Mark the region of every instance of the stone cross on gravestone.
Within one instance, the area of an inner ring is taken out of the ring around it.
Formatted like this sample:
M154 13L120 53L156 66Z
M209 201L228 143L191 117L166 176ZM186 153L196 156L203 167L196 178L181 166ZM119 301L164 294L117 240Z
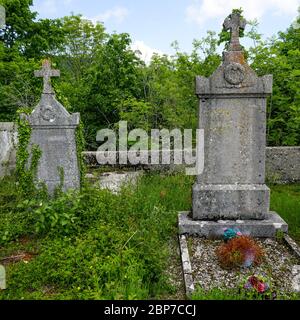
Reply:
M51 77L59 77L60 75L60 71L58 70L52 70L51 68L51 64L50 60L47 59L43 61L43 65L41 70L35 71L34 72L35 77L43 77L43 93L46 94L54 94L54 91L51 84Z
M223 26L226 31L230 29L231 35L231 37L229 49L231 51L240 51L241 49L240 43L239 40L239 32L241 28L243 31L246 25L246 20L239 15L241 14L235 13L231 13L225 20L223 24Z

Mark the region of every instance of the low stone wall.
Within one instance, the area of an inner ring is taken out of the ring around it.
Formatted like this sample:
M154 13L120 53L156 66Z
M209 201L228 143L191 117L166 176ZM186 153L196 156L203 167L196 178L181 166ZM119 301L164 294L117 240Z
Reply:
M268 183L300 183L300 147L266 147L266 179ZM154 165L142 164L134 165L130 164L122 165L117 164L115 165L107 165L110 167L121 168L119 169L125 168L140 169L158 171L172 171L181 170L185 168L186 164L182 165L179 165L172 163L172 151L171 154L171 164L164 164ZM96 157L96 152L84 152L84 158L87 165L93 167L99 167ZM118 154L117 157L118 160Z
M272 183L287 183L300 182L300 147L266 147L266 176L268 181Z
M144 155L145 163L132 164L133 163L123 164L119 164L119 156L121 152L116 152L116 165L109 164L103 166L112 168L123 169L130 168L134 170L140 170L140 169L148 171L178 171L183 170L189 165L184 162L184 157L182 157L183 161L183 164L174 164L174 153L173 149L170 153L170 164L162 164L162 156L161 152L158 152L159 164L147 164L151 162L151 154L149 151L147 156ZM91 167L100 167L100 166L97 160L97 155L96 157L97 152L93 151L86 151L88 152L83 152L84 160L87 165ZM125 152L123 153L129 154L131 151ZM193 151L194 156L196 151ZM132 153L135 154L135 152Z
M300 183L300 147L266 147L266 177L268 183ZM16 158L16 152L15 147L17 139L17 132L14 123L4 122L0 122L0 178L15 168ZM156 171L178 171L183 170L188 164L179 165L174 163L173 158L173 152L171 152L171 164L159 164L155 165L141 164L134 165L130 164L122 165L117 164L109 167L134 169L140 169ZM87 165L93 167L99 167L96 157L96 152L83 152L84 158ZM119 155L117 151L117 160Z
M0 177L2 177L10 173L10 171L14 170L16 165L16 147L15 149L17 138L17 132L14 123L6 122L0 122Z

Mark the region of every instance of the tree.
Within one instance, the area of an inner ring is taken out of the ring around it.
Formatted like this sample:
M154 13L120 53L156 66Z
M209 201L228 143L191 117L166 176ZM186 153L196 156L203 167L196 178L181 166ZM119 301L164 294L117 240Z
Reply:
M33 6L32 0L0 0L0 4L5 7L6 13L6 24L5 28L1 30L1 36L4 41L6 47L11 48L15 45L17 41L22 41L26 39L28 35L28 30L30 30L32 26L37 15L37 13L30 10L30 6Z
M252 54L254 58L252 66L259 75L269 74L273 74L273 94L268 106L268 145L300 145L300 51L300 28L294 28L292 24L286 32L280 32L277 38L273 38L266 41L261 41L257 47L253 50Z
M39 59L44 58L54 52L58 48L61 41L61 31L59 21L46 19L44 20L35 21L37 14L31 11L32 0L0 0L0 4L5 7L6 13L6 26L0 32L1 41L0 46L0 120L11 121L16 117L16 112L19 107L33 107L37 101L41 89L41 85L39 81L33 77L33 71L39 67Z
M97 50L96 55L91 67L89 95L89 100L85 110L87 120L93 128L93 133L105 126L110 127L120 120L120 110L124 101L128 101L128 99L142 99L142 78L140 68L142 64L140 60L130 48L131 39L128 34L111 34L102 47Z

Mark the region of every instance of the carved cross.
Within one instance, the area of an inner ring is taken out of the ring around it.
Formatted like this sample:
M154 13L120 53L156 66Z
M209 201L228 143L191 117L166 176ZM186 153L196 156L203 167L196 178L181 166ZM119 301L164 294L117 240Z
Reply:
M244 30L246 25L246 20L242 18L240 14L236 13L233 13L228 16L225 20L223 24L223 26L226 31L230 29L231 34L231 38L230 42L229 51L239 51L241 50L241 46L239 40L239 33L240 29Z
M59 77L60 75L60 71L58 70L52 70L51 67L51 61L47 59L43 61L43 65L41 70L35 71L34 72L35 77L43 77L43 82L44 84L43 89L43 93L46 94L54 94L54 91L51 85L51 77Z

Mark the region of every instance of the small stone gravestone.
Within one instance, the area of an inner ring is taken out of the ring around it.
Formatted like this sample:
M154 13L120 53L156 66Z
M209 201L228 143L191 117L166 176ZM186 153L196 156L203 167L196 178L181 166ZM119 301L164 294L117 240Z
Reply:
M71 114L56 100L54 91L51 85L51 77L58 77L61 73L57 70L52 70L50 60L44 60L42 70L34 72L36 77L43 77L44 84L41 99L39 103L30 115L23 115L28 121L32 129L30 145L38 145L42 153L41 159L39 161L37 173L37 181L45 183L50 194L62 183L61 175L63 174L63 190L76 189L80 188L80 175L77 156L76 135L76 128L78 127L80 119L80 113Z
M0 178L6 175L9 175L11 171L15 170L16 160L16 151L15 147L17 144L17 134L16 127L14 123L6 122L0 122Z
M2 290L6 289L6 274L5 267L1 265L0 266L0 290Z
M269 211L270 191L265 184L266 116L266 98L272 94L272 75L258 77L245 60L243 51L239 42L239 30L245 28L246 22L238 13L233 13L224 20L224 29L231 31L231 39L228 51L223 53L223 62L209 78L201 77L196 77L196 93L199 99L199 129L204 129L204 172L198 176L193 188L193 206L191 216L184 214L179 215L179 228L181 233L194 233L204 236L216 236L221 233L224 227L237 227L245 233L260 237L270 237L275 236L277 230L287 232L287 224L275 213Z

